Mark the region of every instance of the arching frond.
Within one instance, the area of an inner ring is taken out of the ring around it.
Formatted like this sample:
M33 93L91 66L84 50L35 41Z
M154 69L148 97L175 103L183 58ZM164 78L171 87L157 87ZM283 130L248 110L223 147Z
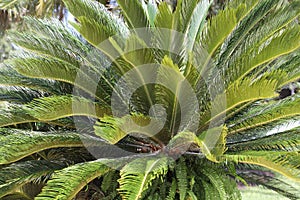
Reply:
M110 163L114 163L113 166L118 167L122 162L119 160L100 159L95 161L81 163L56 171L41 192L35 199L40 200L53 199L58 198L62 200L69 200L75 197L76 194L86 185L94 179L98 177L102 176L108 172L109 172L110 168L108 164Z
M43 92L41 92L27 88L23 87L13 86L0 86L0 101L5 101L11 103L27 103L36 98L43 96Z
M19 160L34 153L47 149L53 148L64 147L82 147L83 145L80 137L90 138L87 136L80 136L79 134L70 132L56 133L48 133L40 132L28 131L13 129L0 129L0 144L1 142L0 149L0 165L11 163ZM92 139L89 140L92 141Z
M213 100L212 105L214 105L217 112L216 112L215 116L211 116L211 113L206 111L206 114L202 118L204 125L211 121L217 120L221 116L226 113L229 114L232 112L235 112L235 109L242 105L246 103L255 101L263 99L275 97L275 90L279 83L275 80L270 80L262 79L253 83L251 79L246 79L241 81L234 84L223 93L219 95Z
M26 107L27 113L36 118L42 121L50 121L71 116L77 116L81 115L86 116L97 118L103 117L106 113L108 115L111 113L110 108L108 108L83 97L69 96L52 96L50 97L38 98L29 103Z
M83 72L75 66L59 60L51 58L47 58L38 56L31 54L24 54L24 58L17 58L10 60L10 65L14 67L19 73L25 76L33 78L45 78L64 82L72 84L77 86L84 91L89 94L93 96L102 96L91 90L98 84L93 80L98 80L94 77L97 75L89 73L88 75L84 72ZM36 73L31 73L34 71Z
M44 38L51 39L56 41L62 45L66 45L67 49L71 49L78 54L82 55L80 56L85 56L87 52L89 52L91 49L90 45L85 42L82 37L77 34L74 30L67 26L66 26L58 20L53 19L49 20L45 19L38 19L30 17L25 17L24 21L28 26L30 28L30 32L31 34L35 33L38 37Z
M228 66L234 65L234 62L238 62L237 60L245 59L247 56L253 58L253 53L260 52L267 40L272 40L277 31L278 32L294 20L299 14L298 9L299 11L299 2L292 2L294 3L279 6L279 8L272 12L271 12L252 28L250 32L246 35L246 39L240 42L241 43L226 62ZM233 69L235 69L238 67L229 67L229 69L228 74L233 73ZM231 79L226 80L231 82Z
M280 36L272 38L261 45L252 50L254 53L254 55L248 52L244 52L244 53L235 63L231 65L227 73L226 80L227 82L231 82L234 80L239 80L250 73L254 69L259 66L263 64L273 60L282 55L287 54L295 50L300 47L300 42L294 42L296 41L300 41L300 27L298 26L293 27L293 28L285 30Z
M14 104L10 104L6 103L0 110L0 127L2 127L19 124L33 122L38 121L37 119L32 116L25 110L24 106Z
M144 28L149 27L150 23L150 22L146 13L147 13L142 4L144 3L144 1L134 0L118 0L118 3L122 10L122 13L129 27L133 29L136 28Z
M122 21L115 16L108 12L105 7L101 4L93 1L79 0L71 1L65 1L66 6L70 11L82 24L77 25L79 31L89 42L95 46L98 46L100 42L107 38L102 37L104 32L100 31L95 33L85 29L86 28L91 26L87 24L93 24L98 28L102 27L103 28L105 27L104 31L107 36L113 36L117 34L124 39L128 33L128 29ZM91 30L97 30L96 28ZM97 35L99 37L94 37Z
M30 51L52 58L57 59L75 66L79 67L79 63L82 58L83 55L78 54L75 50L68 48L69 44L62 43L61 41L59 42L56 40L51 39L53 38L46 38L35 33L27 32L23 33L15 32L10 33L13 42L19 46ZM70 42L67 40L63 42Z
M154 136L152 131L156 131L157 127L161 127L160 121L159 121L154 118L146 117L143 115L135 114L131 114L133 115L127 115L121 118L107 116L101 117L100 122L96 122L96 125L94 126L95 130L95 134L102 138L111 144L115 144L119 142L121 140L128 135L136 135L138 136L143 135L147 137L152 137Z
M143 193L149 186L154 179L165 176L168 170L168 166L172 160L171 158L162 156L157 156L153 157L139 158L129 163L122 168L120 173L121 177L118 181L120 185L119 192L124 200L126 199L131 200L136 200L140 199L143 195Z
M25 184L41 177L44 176L52 174L55 170L59 170L63 168L65 164L42 160L35 160L33 161L27 161L18 163L14 163L8 166L1 169L0 174L0 198L18 191L18 188Z
M300 128L296 128L291 130L279 133L254 140L249 140L251 141L236 143L238 144L229 145L229 151L235 151L256 150L267 150L280 151L284 150L289 151L299 151L300 149Z
M198 137L202 142L202 150L205 154L208 159L214 162L218 162L220 157L224 154L227 149L225 145L226 145L226 137L228 133L228 131L227 127L223 126L225 127L220 126L222 127L217 127L209 129L206 131L200 134Z
M30 78L22 75L16 72L13 67L10 67L6 65L1 65L0 70L0 85L3 86L12 86L17 87L15 86L25 87L50 93L57 94L61 94L65 92L60 88L58 83L57 82L45 79Z
M234 161L238 163L241 163L252 164L264 167L276 172L277 172L291 179L298 181L300 180L300 170L296 168L300 166L299 154L296 152L285 152L263 151L244 151L234 154L228 154L224 155L224 159L226 159L229 161Z
M212 2L209 2L209 0L202 0L200 2L196 0L192 2L188 1L183 1L183 4L187 4L191 5L191 9L185 9L183 6L183 11L187 12L182 14L183 17L188 16L190 15L190 19L188 18L182 22L183 26L184 24L183 31L187 30L188 42L187 46L188 50L192 50L194 47L194 45L199 38L200 33L201 34L204 27L205 22L207 14L208 11ZM192 4L196 3L196 5ZM187 14L187 13L189 13L191 14Z
M283 179L284 178L279 176L276 174L268 172L270 171L265 171L257 169L247 168L247 166L244 170L239 170L239 175L244 179L250 184L258 185L259 186L263 186L263 188L259 189L260 188L256 188L257 192L265 192L270 191L269 197L272 191L275 191L272 193L275 197L279 194L290 199L294 200L299 199L299 195L298 188L293 186L292 181ZM245 192L251 192L251 189L256 189L249 186L248 188L242 188L241 191L242 195Z
M279 1L280 0L262 0L264 1L259 1L256 6L254 6L248 14L241 21L232 33L231 33L222 46L221 51L220 57L218 61L218 66L222 66L224 63L229 57L236 48L245 37L254 25L260 21L261 19L267 15L267 13L275 7Z
M279 101L275 101L265 104L266 103L259 104L256 106L252 106L251 108L239 115L240 119L233 121L232 122L229 134L233 134L237 133L262 126L285 118L291 118L300 115L300 110L298 109L300 101L300 98L297 96L295 96L290 98Z
M219 169L215 167L209 168L211 167L206 167L204 168L200 168L199 171L207 178L201 178L202 182L204 185L209 184L206 186L211 188L207 190L205 190L205 196L207 196L211 197L207 199L211 199L213 198L220 199L241 199L240 193L239 192L236 187L233 186L236 184ZM209 193L212 188L214 192L213 191L210 195Z
M227 140L228 144L233 144L243 142L254 140L272 135L276 134L281 133L285 130L289 130L294 127L298 127L300 125L297 125L299 121L300 117L300 116L296 116L294 117L286 118L275 121L261 126L256 126L258 127L234 134L229 134Z

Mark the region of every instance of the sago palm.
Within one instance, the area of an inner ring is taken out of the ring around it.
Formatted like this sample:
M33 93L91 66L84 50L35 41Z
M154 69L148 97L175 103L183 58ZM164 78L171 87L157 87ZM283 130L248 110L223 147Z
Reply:
M277 92L299 79L300 29L297 18L300 13L300 1L268 0L232 0L215 16L207 19L207 13L211 4L210 0L178 0L176 5L165 2L158 5L151 1L147 4L138 0L120 0L121 18L111 15L101 3L85 0L64 0L65 5L79 22L72 24L73 28L67 27L55 20L25 19L29 30L23 33L15 32L10 33L11 40L21 48L0 69L1 98L0 137L0 197L4 199L20 198L27 199L71 199L75 198L100 199L242 199L237 185L261 185L291 199L298 199L297 190L286 183L279 175L298 182L300 165L299 148L300 140L299 127L283 131L280 127L286 127L299 121L300 97L296 94L280 99Z

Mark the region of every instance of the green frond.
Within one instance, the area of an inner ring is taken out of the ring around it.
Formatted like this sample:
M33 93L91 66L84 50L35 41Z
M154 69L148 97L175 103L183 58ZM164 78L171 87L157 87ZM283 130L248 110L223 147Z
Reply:
M257 5L259 1L257 0L232 0L228 2L227 3L227 7L232 8L237 8L242 4L244 4L244 6L240 8L239 9L237 13L237 19L238 21L241 20L251 12L253 8Z
M226 81L231 82L234 80L238 80L244 77L257 67L263 64L271 61L281 56L289 53L295 50L300 47L300 32L300 26L296 26L292 28L285 30L280 36L271 38L272 39L268 40L261 45L252 50L253 53L245 52L235 63L231 65L228 72L226 72Z
M147 12L142 4L144 4L144 1L136 0L118 0L118 4L121 8L122 10L122 14L124 17L130 29L138 28L146 28L150 26L150 22L147 15Z
M287 84L291 82L296 81L300 79L300 70L298 66L300 65L300 51L299 49L294 52L287 55L281 56L273 66L272 64L269 68L276 70L281 70L287 73L287 79L283 80L279 86L280 88Z
M52 96L48 97L38 98L26 105L26 111L32 116L42 121L51 121L72 116L88 116L92 117L97 118L103 117L106 113L108 115L111 113L110 108L103 106L88 99L82 97L70 96Z
M209 9L212 2L208 0L201 0L200 2L197 0L192 1L194 2L187 1L183 1L182 4L188 4L193 9L185 9L183 5L182 8L185 12L181 14L183 17L191 15L190 16L190 20L189 18L185 19L182 23L185 27L184 26L183 31L187 30L188 42L187 46L190 51L193 49L195 43L199 36L202 32L204 25L206 21L206 17ZM197 3L196 5L192 5L192 4Z
M13 104L7 103L3 105L0 110L0 127L2 127L19 124L33 122L39 121L37 119L32 116L25 110L24 106Z
M248 33L253 27L257 23L264 17L278 4L279 0L262 0L264 1L259 1L251 10L240 22L233 32L231 33L222 46L219 59L218 60L218 66L223 66L224 62L228 59L240 43L242 41L246 38L245 37Z
M49 80L46 79L30 78L22 75L16 72L13 68L6 65L0 65L0 85L3 86L11 86L15 87L17 86L30 88L36 90L38 90L55 94L60 94L66 92L60 89L58 82Z
M71 50L77 53L75 54L80 54L81 56L85 56L87 52L91 51L91 47L84 42L77 34L58 20L56 19L46 20L48 19L38 19L30 17L29 18L28 16L24 18L24 23L28 26L30 31L26 31L26 33L36 34L39 38L51 39L55 41L56 41L62 45L66 46L67 49L73 49Z
M282 131L291 129L291 127L297 127L298 121L299 123L300 116L293 116L295 117L285 118L260 126L258 126L254 128L240 132L236 134L229 134L227 138L227 142L228 144L232 144L249 141L254 140L265 137L275 134L281 133Z
M98 123L97 121L95 127L94 125L95 133L95 134L108 142L112 144L116 144L126 136L129 134L129 133L124 130L125 126L123 125L126 123L126 119L124 118L117 118L108 116L104 116ZM130 119L130 116L127 117L125 117Z
M293 96L293 97L281 100L282 101L275 101L268 103L264 103L256 105L258 106L253 106L248 109L239 115L239 119L232 121L229 130L229 134L233 134L248 130L251 131L251 129L256 128L260 126L267 125L282 119L287 118L292 118L300 115L300 111L299 106L300 100L299 96Z
M283 5L279 5L280 8L268 14L263 20L256 24L254 28L246 35L246 40L245 38L233 53L231 57L225 62L230 66L237 60L235 59L241 59L240 56L244 57L251 54L253 58L253 53L260 52L262 47L266 41L271 40L274 36L278 32L283 28L294 20L299 14L298 10L300 5L299 2L292 2L291 4Z
M64 82L72 84L77 86L84 91L93 96L97 96L91 88L98 84L94 80L91 73L87 74L79 69L75 66L65 62L56 59L50 58L41 57L36 55L30 54L24 54L24 58L17 58L9 60L9 65L11 66L21 74L28 77L33 78L39 78L55 80ZM77 80L80 79L80 81Z
M70 11L83 25L78 24L77 26L79 31L85 38L87 40L92 44L96 46L99 45L99 42L103 41L104 37L100 39L96 37L95 39L96 34L84 28L91 27L91 24L93 24L99 29L91 29L94 30L99 30L100 27L104 28L105 34L109 36L113 36L117 34L124 39L128 33L128 29L122 21L112 14L108 12L104 5L94 1L82 0L64 0L65 4ZM99 37L103 36L103 30L99 31L101 32L96 32Z
M204 187L209 187L207 189L205 188L205 197L210 197L207 199L229 199L227 200L234 199L241 199L240 193L236 187L236 184L221 170L215 167L211 167L205 166L207 167L199 168L199 172L201 172L205 177L206 178L201 178L202 183Z
M82 58L83 60L82 55L78 54L74 49L68 48L69 44L62 43L61 41L54 40L51 38L46 38L35 33L27 32L23 33L17 32L16 31L10 33L11 40L17 45L22 47L23 48L32 52L52 58L57 59L63 62L66 62L72 65L79 67L79 63ZM70 42L67 40L63 42Z
M11 103L27 103L36 98L40 97L45 93L23 87L13 86L0 86L0 101L5 101Z
M222 157L228 161L233 161L238 163L242 163L258 165L279 173L293 180L300 181L300 169L296 169L300 167L299 153L295 152L284 152L264 151L243 151L241 152L226 154Z
M156 3L157 2L151 1L146 4L148 5L142 4L144 8L144 9L146 12L149 22L150 27L154 27L154 23L156 16L158 12L158 9Z
M96 136L97 135L111 144L116 144L126 136L129 135L135 135L139 136L143 135L148 137L152 137L153 135L153 131L158 129L157 128L157 127L161 127L160 122L154 118L147 117L143 115L139 114L131 114L133 115L128 115L121 118L106 116L102 117L98 123L97 121L95 126L94 127Z
M276 195L278 199L282 197L278 195L281 195L288 198L289 199L296 200L300 198L298 190L299 189L293 185L296 184L297 186L297 183L293 182L292 181L277 175L278 174L271 173L268 171L259 170L251 169L251 167L241 171L240 170L239 175L245 179L248 183L258 185L263 187L256 187L257 192L270 192L269 196L273 193L276 198ZM253 191L251 190L256 188L254 187L250 187L246 188L242 188L241 191L242 194L246 192L247 193Z
M56 170L60 170L65 166L62 164L44 160L35 160L33 161L27 161L18 163L14 163L8 166L1 169L0 174L0 198L1 198L9 194L12 194L18 191L18 188L27 183L43 176L45 176L51 174Z
M159 11L155 19L155 26L156 28L153 34L155 40L153 41L157 50L156 55L156 61L161 62L165 56L169 56L176 63L181 67L186 56L185 54L187 50L186 45L187 42L184 34L180 29L180 19L181 21L180 14L180 8L176 9L174 14L167 2L163 2L158 6ZM178 52L175 55L174 52Z
M173 178L172 181L171 185L169 189L168 195L166 199L167 200L174 200L175 198L177 187L177 182L175 178Z
M286 151L299 151L300 149L300 128L296 128L291 130L275 134L261 138L255 140L251 140L246 142L242 142L235 144L229 145L228 147L229 151L233 151L235 152L239 151L252 150L264 150L281 151L285 150Z
M196 98L193 90L190 85L182 74L179 70L177 65L173 63L172 59L166 56L165 56L160 67L159 68L157 74L157 80L156 78L157 85L155 86L156 100L157 103L162 105L166 109L167 117L167 122L169 133L173 136L176 132L187 131L192 130L195 125L195 121L198 116L194 111L198 111L197 99Z
M176 28L171 28L176 25L174 25L174 19L172 11L166 2L162 2L159 6L158 8L158 12L155 19L155 26L158 28L164 28L176 30Z
M80 28L77 30L83 35L84 35L86 40L93 45L97 47L100 43L108 38L113 35L109 29L111 27L108 27L105 25L97 23L98 22L93 19L88 18L86 17L82 16L79 18L80 22Z
M187 173L188 169L186 165L185 161L183 157L181 157L177 163L175 167L175 171L177 183L177 189L179 193L180 200L185 200L186 198L188 187Z
M239 191L236 186L236 184L227 174L223 169L223 165L215 164L209 162L203 161L199 162L193 163L190 170L194 176L194 183L192 189L193 193L197 196L198 199L226 199L230 200L235 199L241 200L241 196Z
M119 160L100 159L98 160L81 163L56 171L51 178L47 183L47 185L43 188L41 193L34 199L39 200L47 200L52 199L69 200L73 199L76 195L83 187L96 178L104 175L110 171L109 163L114 163L116 167L122 162Z
M230 114L231 112L235 112L235 109L242 105L246 103L255 101L263 99L275 97L275 91L278 85L277 80L271 80L261 79L253 83L250 78L235 83L222 94L218 95L213 101L212 104L218 112L213 117L209 111L202 117L203 124L207 124L208 122L216 120L225 113ZM226 101L223 100L226 99Z
M257 100L274 97L275 95L275 91L277 87L277 81L275 80L270 80L262 79L257 81L253 83L251 79L245 79L240 82L236 82L236 83L231 85L231 87L226 90L226 94L227 108L231 109L243 103L245 103L251 101Z
M157 178L165 176L168 170L168 166L172 159L168 157L160 156L154 157L139 158L129 163L122 168L120 173L121 177L118 181L120 185L120 187L118 190L124 200L128 199L129 200L138 200L143 196L143 192L150 186L152 181Z
M28 131L13 129L6 129L2 128L0 131L0 165L12 163L32 154L46 149L62 147L81 147L83 146L80 135L76 133L69 132L65 132L61 133L60 132L46 133L42 132ZM86 135L81 137L87 137Z
M218 47L224 42L226 38L234 29L237 24L236 14L237 10L236 8L226 8L226 9L222 11L222 10L214 17L207 22L204 28L202 37L201 38L201 42L204 46L210 56L212 56ZM220 30L224 30L222 32L218 31ZM242 4L240 7L244 6Z

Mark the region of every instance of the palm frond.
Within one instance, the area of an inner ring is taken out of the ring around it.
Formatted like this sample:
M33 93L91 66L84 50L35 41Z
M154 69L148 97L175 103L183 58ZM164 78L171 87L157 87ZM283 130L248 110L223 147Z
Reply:
M139 136L143 135L147 137L153 137L153 131L155 134L155 130L160 129L162 126L160 122L154 118L147 117L143 115L139 114L131 114L133 115L128 115L121 118L106 116L102 117L100 122L96 122L95 129L95 134L99 136L111 144L116 144L126 136L129 135L133 135Z
M26 53L27 54L23 54L24 58L18 57L20 58L11 59L8 64L11 66L21 74L28 77L33 78L44 78L53 80L60 81L74 85L81 89L87 93L98 98L100 98L96 96L101 96L98 90L95 95L95 91L92 91L97 84L94 80L98 80L95 78L96 74L89 73L83 72L77 67L66 62L51 58L46 58L44 57Z
M185 131L189 131L195 129L195 125L197 120L198 114L198 107L197 100L194 94L193 90L180 72L178 67L170 58L166 56L163 61L157 73L156 97L156 102L164 106L168 114L167 119L168 119L167 123L169 132L173 136L177 132Z
M209 168L210 167L206 167L204 168L199 168L199 171L207 178L201 178L202 182L209 185L210 189L206 190L205 191L205 196L207 196L211 197L207 199L214 199L212 198L221 199L241 199L240 193L236 187L234 187L235 183L219 169L215 167ZM213 191L211 194L207 194L213 189L214 193Z
M64 1L67 7L70 11L82 24L77 25L79 31L89 42L95 46L98 46L100 42L107 38L102 37L104 32L108 36L113 36L117 34L122 38L125 39L128 33L128 29L122 21L112 14L107 11L105 7L101 4L93 1L80 0L70 1ZM85 29L86 28L91 26L92 23L97 29L91 29L94 30L101 30L97 34L96 38L94 33ZM104 28L105 27L104 31L100 29L100 27Z
M45 92L56 94L61 94L66 92L60 86L57 82L46 79L29 78L18 73L13 69L15 68L10 67L7 65L1 65L0 70L0 85L3 86L11 86L15 87L17 86L30 88L35 90L39 90Z
M36 160L32 161L27 161L18 163L14 163L8 166L1 169L0 174L0 198L18 191L18 188L27 183L35 180L43 176L46 176L53 173L55 170L59 170L63 168L65 164L42 160Z
M300 40L300 27L298 26L293 27L293 28L285 30L280 36L271 38L272 39L268 40L261 45L253 49L254 54L247 52L244 53L239 60L230 67L228 72L226 72L226 81L231 82L234 80L239 80L249 74L253 70L257 67L263 64L271 61L281 56L289 53L299 48L300 44L299 42L294 42Z
M212 104L216 111L213 117L211 113L206 111L205 115L201 119L204 125L208 124L208 122L217 120L221 117L222 119L222 114L235 112L238 107L247 103L264 99L275 97L275 91L278 85L277 79L272 80L261 79L255 82L254 82L250 78L243 80L234 84L223 93L225 94L220 94L213 100ZM201 126L204 127L206 126Z
M230 125L229 134L233 134L255 128L272 123L285 118L292 118L300 115L300 111L297 105L299 105L300 99L298 96L295 96L290 98L284 99L280 101L275 101L265 104L265 103L256 105L258 106L253 106L239 115L240 119L232 121Z
M124 16L126 21L128 25L131 29L138 28L144 28L149 27L150 23L149 19L148 18L146 10L144 10L144 6L141 4L144 4L144 1L136 0L118 0L118 5L121 7L123 16Z
M206 131L200 134L198 137L202 143L202 150L205 154L208 159L214 162L218 162L220 157L224 154L227 149L225 145L226 145L226 137L228 133L228 130L226 126L220 126L222 127L217 127L209 129Z
M184 160L184 158L180 158L175 168L176 177L177 183L177 187L179 194L179 196L180 200L184 200L186 197L188 189L188 185L187 172L188 170Z
M77 51L69 48L68 49L69 44L66 44L58 41L51 38L47 38L40 36L35 33L27 33L11 32L10 35L11 38L14 43L23 48L42 55L60 60L61 61L66 62L77 67L79 67L79 62L83 59L81 55L76 52ZM67 39L65 42L69 42Z
M36 98L43 96L45 93L34 90L28 88L15 86L0 86L0 101L5 101L11 103L27 103Z
M234 29L237 24L236 14L237 10L232 8L227 8L224 10L219 12L219 14L208 21L208 22L205 26L203 31L203 35L201 37L201 43L206 46L204 47L207 51L210 56L211 57L219 46L224 42L226 38ZM217 31L219 30L224 30L221 32Z
M286 130L290 130L291 129L299 126L299 122L300 116L293 116L295 117L285 118L260 126L234 134L229 134L227 140L227 144L232 144L254 140L265 137L281 133Z
M280 8L268 14L263 20L256 24L254 28L246 35L246 39L240 42L241 43L233 53L231 57L226 61L227 65L232 65L236 59L240 59L241 54L250 55L254 52L261 51L262 46L267 40L271 40L274 35L294 20L299 14L298 9L299 11L299 2L293 2L293 3L285 5L280 6Z
M235 162L240 163L252 164L264 167L276 172L277 172L291 179L298 181L300 180L300 173L299 169L298 169L300 165L299 154L296 152L284 152L262 151L243 151L235 154L232 153L224 155L224 159Z
M293 186L291 181L282 179L282 177L278 177L277 174L270 173L269 171L265 171L257 170L249 168L246 167L245 169L241 170L239 170L239 175L245 179L248 183L258 185L263 187L265 191L271 190L275 192L274 197L276 193L281 195L293 200L299 199L298 189ZM249 191L245 188L241 188L241 192ZM251 190L251 186L247 188ZM259 190L255 192L259 192L261 190Z
M51 121L72 116L88 116L92 117L97 118L103 117L106 113L108 115L111 113L110 108L105 107L88 99L82 97L70 96L51 96L49 97L39 98L32 101L28 104L26 106L27 113L36 118L42 121Z
M167 157L161 156L156 157L139 158L129 163L122 168L120 173L121 177L118 181L120 185L120 187L118 190L121 195L123 199L133 199L137 200L143 196L143 192L150 186L152 181L157 178L165 176L168 170L168 166L172 159Z
M191 3L190 1L183 1L182 5L183 4L190 4L192 9L185 9L183 5L182 8L186 13L182 13L183 17L191 15L189 20L189 17L181 22L184 26L183 31L187 30L188 42L187 46L188 50L192 50L196 41L199 37L200 33L202 33L204 26L207 14L207 13L212 2L208 0L202 0L200 1L196 0ZM195 3L198 3L195 5L191 5ZM191 14L186 14L189 13Z
M255 24L259 22L267 13L275 7L279 0L262 0L264 1L259 1L245 17L241 21L232 33L231 33L222 46L219 60L218 61L218 65L221 66L223 65L225 60L227 60L232 53L240 43L245 37Z
M49 20L45 19L38 19L30 17L28 17L28 16L24 18L25 23L28 25L30 31L26 31L26 33L29 32L32 34L36 34L37 38L51 39L58 42L59 43L64 46L68 49L72 49L76 54L80 54L82 56L86 56L87 52L89 52L91 49L90 45L89 45L84 41L82 37L77 34L74 30L67 26L62 23L58 20L53 19ZM26 42L27 40L23 41ZM30 47L33 48L35 47Z
M0 153L1 157L0 161L0 165L12 163L32 154L46 149L62 147L81 147L83 146L80 135L76 133L68 132L58 133L60 132L48 133L38 132L13 129L3 129L2 127L0 137L1 146L0 144Z
M33 122L38 121L38 120L29 114L24 108L24 106L20 105L6 103L1 109L0 112L0 127L2 127L19 124Z
M98 177L102 176L108 172L109 172L110 168L107 164L111 162L115 162L116 167L120 161L102 159L94 161L81 163L56 171L48 182L46 186L42 190L42 192L34 199L40 200L44 200L53 198L54 199L58 197L62 200L66 200L74 198L79 191L86 185L94 179ZM57 188L54 191L53 188Z
M300 149L300 138L299 131L300 133L300 128L296 128L291 130L290 130L268 136L261 138L245 142L241 142L236 144L229 145L228 148L229 151L233 151L235 152L239 151L256 150L256 151L261 150L284 151L282 150L289 151L299 151Z

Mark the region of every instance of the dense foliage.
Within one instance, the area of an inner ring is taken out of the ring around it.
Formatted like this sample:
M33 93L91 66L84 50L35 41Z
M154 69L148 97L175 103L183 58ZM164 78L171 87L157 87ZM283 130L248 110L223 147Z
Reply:
M289 2L282 0L231 0L216 16L207 17L212 2L208 0L178 0L176 4L166 1L158 5L153 1L146 3L136 0L118 0L121 16L112 15L102 3L86 0L65 0L64 4L79 22L72 23L73 29L57 20L26 18L25 22L29 29L25 32L10 32L10 38L19 48L0 68L0 199L7 199L131 199L242 199L237 185L261 185L291 199L300 199L298 191L283 180L278 178L278 173L294 181L300 181L299 127L283 131L279 128L299 121L300 108L296 82L300 77L299 65L300 29L297 19L300 13L300 1ZM284 87L294 87L293 91L283 99L276 93Z

